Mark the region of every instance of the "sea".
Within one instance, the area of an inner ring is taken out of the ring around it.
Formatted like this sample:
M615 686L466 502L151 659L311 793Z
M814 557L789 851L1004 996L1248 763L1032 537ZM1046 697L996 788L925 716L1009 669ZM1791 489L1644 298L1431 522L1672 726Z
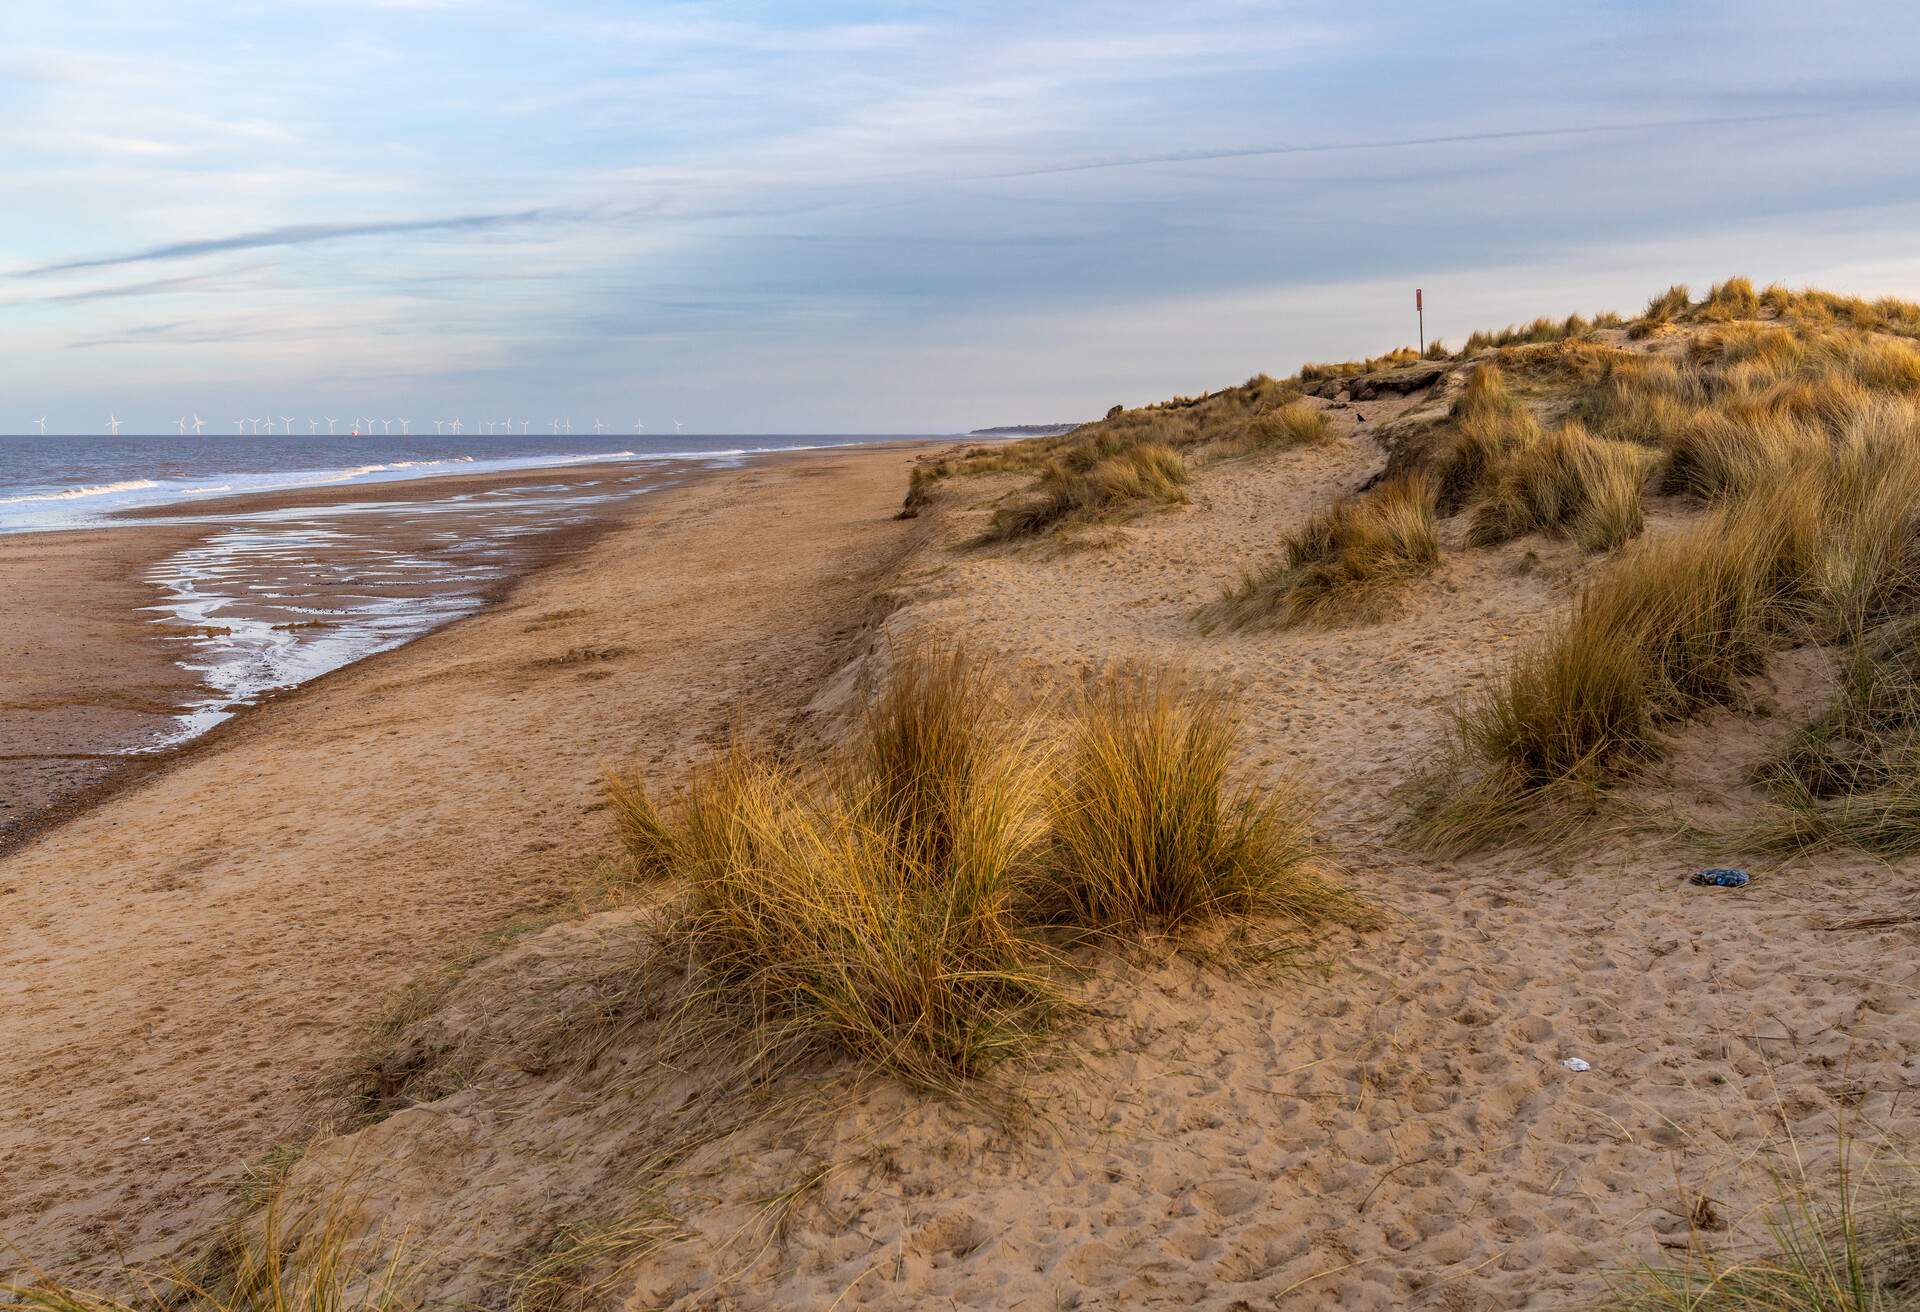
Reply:
M170 435L132 436L0 436L0 533L111 525L116 512L160 506L191 507L194 502L233 494L378 483L446 475L547 468L587 463L636 464L684 459L738 461L760 454L893 439L873 435L739 436L659 435L655 436L507 435L461 436L336 436Z
M162 751L192 739L268 697L476 612L558 530L590 521L614 504L658 490L703 469L731 467L773 454L902 439L877 435L741 436L527 436L0 436L0 535L159 523L196 528L187 545L156 561L143 577L152 599L139 616L199 687L186 703L113 749L126 755ZM252 508L221 501L238 494L287 492L329 488L321 503ZM435 496L431 480L449 475L503 474L479 486L461 480Z

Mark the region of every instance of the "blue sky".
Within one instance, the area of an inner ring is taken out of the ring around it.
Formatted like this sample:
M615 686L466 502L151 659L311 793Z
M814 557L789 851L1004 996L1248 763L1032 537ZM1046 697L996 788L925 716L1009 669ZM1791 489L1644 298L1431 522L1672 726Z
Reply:
M0 29L0 432L46 412L55 431L98 431L110 409L152 430L193 409L217 423L252 412L604 418L716 432L929 431L1071 418L1410 341L1412 287L1427 288L1430 332L1447 337L1539 314L1634 308L1666 283L1729 275L1920 297L1920 28L1907 3L1482 3L632 4L555 0L4 0Z

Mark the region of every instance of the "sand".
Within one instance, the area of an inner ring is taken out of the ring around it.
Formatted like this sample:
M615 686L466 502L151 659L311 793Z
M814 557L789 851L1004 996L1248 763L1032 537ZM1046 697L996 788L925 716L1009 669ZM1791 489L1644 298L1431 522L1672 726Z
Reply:
M0 1235L45 1268L83 1272L168 1258L221 1201L216 1185L305 1124L305 1092L338 1064L386 993L515 915L553 903L604 848L596 777L637 749L665 763L721 740L736 716L767 722L796 712L834 665L839 637L863 618L870 593L917 526L889 518L908 458L895 448L784 457L632 502L616 528L523 581L496 607L394 652L370 658L245 715L164 769L44 834L0 862Z
M567 917L478 962L397 1045L409 1077L376 1125L317 1143L293 1179L303 1197L349 1179L362 1223L409 1239L437 1302L504 1306L513 1290L567 1289L594 1307L1546 1307L1593 1298L1609 1271L1683 1250L1694 1216L1731 1244L1758 1244L1772 1153L1830 1160L1842 1122L1874 1143L1920 1130L1920 930L1910 876L1855 856L1755 865L1756 883L1734 894L1684 882L1707 854L1666 840L1672 814L1717 815L1757 805L1741 769L1787 726L1722 715L1690 727L1617 827L1561 859L1507 851L1449 863L1414 857L1397 837L1398 789L1442 749L1448 708L1551 619L1589 563L1570 547L1533 540L1450 558L1385 621L1357 628L1202 636L1191 614L1329 497L1363 483L1385 459L1371 432L1399 407L1367 404L1367 424L1336 408L1337 445L1216 462L1196 479L1193 504L1055 546L964 548L1015 479L953 481L922 520L891 522L905 471L899 456L835 456L687 491L644 532L611 536L489 614L262 711L233 745L101 808L0 867L10 885L39 884L32 1012L3 1022L41 1046L5 1078L31 1078L45 1125L27 1124L32 1236L58 1255L108 1233L156 1252L191 1229L193 1188L272 1141L299 1087L338 1060L355 1011L450 942L559 892L567 870L611 849L587 764L632 745L663 774L733 723L803 743L884 671L887 643L944 634L997 654L1037 699L1119 658L1171 662L1240 691L1250 775L1298 774L1318 792L1329 843L1388 921L1278 969L1160 944L1089 961L1087 1023L1008 1078L1015 1111L938 1102L832 1068L787 1073L756 1100L724 1059L661 1065L672 985L645 975L646 908ZM161 859L186 891L120 889L84 913L172 991L114 984L98 935L70 924L89 869L144 870L193 828L167 808L276 798L188 858ZM1810 708L1828 672L1805 654L1771 668L1755 691ZM539 663L600 646L632 648L611 667Z
M160 642L146 638L139 608L154 600L142 577L153 563L197 536L190 530L147 528L0 536L0 667L6 674L0 685L0 852L51 810L137 768L118 753L129 743L161 731L195 683Z
M0 535L0 771L0 852L162 766L165 761L130 753L176 731L176 716L201 693L196 678L181 667L183 634L150 611L162 593L150 580L157 563L245 516L274 511L376 502L389 506L381 550L418 552L433 545L434 535L460 529L460 513L410 518L404 508L456 496L506 492L532 483L584 489L634 467L665 483L698 476L698 462L662 461L629 468L599 465L306 488L203 499L188 504L129 512L115 528ZM585 521L527 537L503 558L501 588L541 564L575 550L622 510L612 503L583 512ZM324 567L329 549L316 545L310 559ZM309 601L324 606L329 600L324 585ZM193 525L164 522L192 514Z

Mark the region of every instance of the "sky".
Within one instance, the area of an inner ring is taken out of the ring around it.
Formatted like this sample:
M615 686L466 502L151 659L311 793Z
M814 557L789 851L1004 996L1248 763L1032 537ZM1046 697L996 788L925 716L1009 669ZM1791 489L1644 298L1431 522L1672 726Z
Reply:
M1909 2L1298 3L627 3L569 0L0 0L0 431L102 432L110 412L149 432L196 411L220 431L243 413L569 419L713 433L948 432L1001 423L1064 421L1414 341L1414 287L1425 288L1429 338L1570 311L1635 310L1665 285L1731 276L1920 298L1920 33Z

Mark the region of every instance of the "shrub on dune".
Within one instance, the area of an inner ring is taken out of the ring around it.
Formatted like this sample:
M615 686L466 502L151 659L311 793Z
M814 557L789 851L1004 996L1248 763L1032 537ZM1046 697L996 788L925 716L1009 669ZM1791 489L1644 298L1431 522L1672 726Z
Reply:
M1171 504L1186 500L1189 475L1185 461L1175 449L1158 443L1139 443L1101 457L1089 467L1080 471L1058 463L1044 471L1036 492L996 512L982 540L990 542L1011 541L1033 536L1067 520L1093 520L1143 504Z
M1597 576L1580 595L1565 625L1515 656L1494 685L1455 713L1456 752L1443 785L1422 804L1417 821L1427 841L1444 850L1466 851L1516 827L1542 806L1604 787L1657 755L1661 728L1705 708L1737 701L1742 681L1759 670L1779 633L1808 615L1810 579L1821 567L1823 496L1818 481L1802 476L1770 492L1715 509L1687 529L1642 543Z
M1248 425L1245 445L1250 449L1289 449L1302 446L1328 444L1334 440L1332 426L1325 412L1302 401L1294 402L1256 416Z
M1637 445L1592 438L1580 424L1570 422L1500 457L1486 478L1489 488L1474 510L1468 538L1471 545L1493 545L1532 532L1571 533L1585 546L1597 550L1613 549L1638 534L1645 520L1640 492L1657 457L1651 450Z
M1178 926L1217 915L1277 914L1302 923L1365 923L1368 915L1354 898L1329 879L1313 841L1307 805L1290 785L1264 791L1234 785L1230 773L1238 729L1224 702L1164 674L1114 678L1082 698L1068 739L1051 808L1052 847L1046 876L1039 886L1043 910L1049 919L1092 928Z
M842 1051L921 1087L950 1088L1027 1047L1047 1031L1065 1004L1052 968L1060 929L1112 928L1149 919L1172 928L1210 914L1280 913L1301 921L1360 922L1362 913L1311 861L1306 803L1287 790L1262 795L1227 783L1232 728L1221 702L1190 696L1166 679L1132 677L1091 694L1064 753L1039 742L1011 713L1000 684L961 649L926 650L904 658L846 746L820 767L805 771L736 747L693 772L685 787L663 804L629 781L613 784L617 827L640 873L677 879L683 893L667 941L699 966L707 996L781 1046ZM1100 851L1126 854L1126 869L1093 870ZM1132 887L1140 900L1129 911L1112 889Z
M1263 624L1332 623L1376 617L1391 585L1431 572L1440 562L1432 481L1416 474L1391 481L1363 495L1341 499L1313 517L1286 544L1284 556L1262 570L1248 574L1197 617L1204 629L1255 627Z
M907 660L841 761L809 775L736 748L695 773L658 823L671 839L655 842L655 822L622 825L630 851L647 860L664 849L688 896L676 931L710 979L710 995L781 1041L844 1050L917 1084L935 1086L976 1074L1041 1034L1058 1002L1056 991L1034 959L1016 916L1041 838L1038 759L1026 737L1007 724L989 680L963 654L948 651Z

